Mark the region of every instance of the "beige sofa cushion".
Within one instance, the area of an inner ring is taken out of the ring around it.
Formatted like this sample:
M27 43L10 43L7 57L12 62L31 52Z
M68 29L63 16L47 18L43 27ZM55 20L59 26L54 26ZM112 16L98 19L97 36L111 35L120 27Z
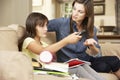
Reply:
M111 73L98 73L107 80L119 80L116 75L115 75Z
M17 44L18 40L17 36L16 31L8 27L0 27L0 51L3 50L15 51L19 51L18 50Z
M8 25L8 27L16 31L18 38L19 40L21 38L25 30L25 27L21 25L17 24L10 24L12 25Z
M43 41L50 45L56 42L56 36L55 32L47 32L47 36L41 39L43 40Z
M105 56L118 56L119 59L120 57L120 44L108 43L104 43L106 44L101 44L102 55Z
M17 52L13 51L15 52L11 51L0 51L0 80L33 80L33 69L30 59L26 56L20 52Z

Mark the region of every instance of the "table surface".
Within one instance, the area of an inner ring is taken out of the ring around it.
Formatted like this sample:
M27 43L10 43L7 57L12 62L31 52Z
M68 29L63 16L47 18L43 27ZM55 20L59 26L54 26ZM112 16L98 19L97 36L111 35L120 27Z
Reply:
M97 38L100 39L120 39L120 35L97 35Z

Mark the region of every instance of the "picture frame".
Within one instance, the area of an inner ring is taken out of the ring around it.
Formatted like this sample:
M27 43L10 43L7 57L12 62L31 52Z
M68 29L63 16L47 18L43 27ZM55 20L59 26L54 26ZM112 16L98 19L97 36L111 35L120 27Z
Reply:
M95 3L105 2L105 0L93 0L94 4Z
M94 4L94 15L105 15L105 4Z

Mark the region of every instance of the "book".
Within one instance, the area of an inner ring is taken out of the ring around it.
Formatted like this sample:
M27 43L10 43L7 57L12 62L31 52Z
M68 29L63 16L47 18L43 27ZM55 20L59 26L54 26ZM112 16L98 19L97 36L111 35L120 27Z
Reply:
M32 59L32 63L34 70L34 74L47 74L51 75L64 76L68 76L69 75L68 72L68 67L69 69L68 63L62 63L56 62L46 63L42 63L34 59Z
M63 76L69 76L69 73L67 72L62 72L54 70L45 69L41 68L42 69L38 68L40 69L35 69L34 72L34 74L46 74L50 75Z
M62 63L56 62L52 62L48 64L43 64L43 68L47 69L54 70L62 72L68 72L69 67L68 63Z
M87 61L81 60L77 58L73 58L75 59L71 59L66 62L67 63L69 64L69 68L76 67L80 65L82 65L86 64L91 65L91 63Z

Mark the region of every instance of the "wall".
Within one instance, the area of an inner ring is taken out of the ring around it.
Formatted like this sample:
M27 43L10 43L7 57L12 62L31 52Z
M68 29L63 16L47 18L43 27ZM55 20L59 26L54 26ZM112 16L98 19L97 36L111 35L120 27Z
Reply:
M95 15L95 26L99 28L100 25L107 26L116 26L116 22L115 13L115 0L105 0L105 15ZM59 7L61 7L62 4L58 3L57 2L57 7L56 12L57 10L56 14L57 12L57 17L60 17L60 12L61 14Z
M19 24L24 25L25 21L26 18L29 13L32 12L32 8L31 3L32 5L32 0L0 0L0 26L5 26L11 24Z
M0 0L0 26L12 24L13 23L20 24L24 25L25 20L27 15L31 12L33 11L33 12L35 11L40 12L44 14L50 19L52 19L56 17L59 17L58 13L59 15L60 11L59 13L60 8L58 7L59 3L55 0L42 0L43 2L41 6L35 7L32 8L32 0ZM116 26L115 17L115 9L114 5L115 7L114 3L115 5L115 0L105 0L105 9L106 7L105 15L95 16L95 24L96 26L100 26L101 24L101 20L102 21L104 21L104 23L102 23L102 25L111 25Z
M115 13L115 0L105 0L105 15L99 15L97 16L96 14L95 19L95 26L99 26L98 27L101 25L108 26L116 26L116 22Z
M56 0L42 0L42 5L38 6L33 6L32 11L35 12L40 12L44 14L49 18L47 19L52 19L56 17L55 7L56 3Z

